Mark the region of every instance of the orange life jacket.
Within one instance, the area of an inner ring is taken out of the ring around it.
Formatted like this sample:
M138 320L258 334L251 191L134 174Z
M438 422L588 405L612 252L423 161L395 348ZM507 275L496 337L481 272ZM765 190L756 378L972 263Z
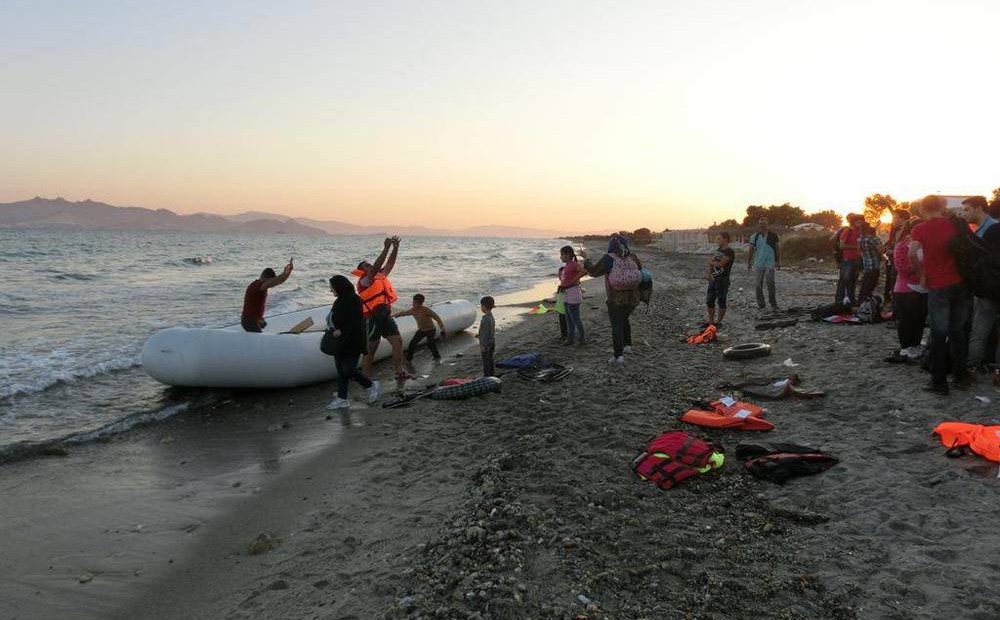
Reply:
M765 410L755 404L738 401L734 401L732 405L726 405L719 401L715 401L710 404L713 410L692 409L681 415L680 420L689 423L707 427L755 431L767 431L772 430L776 427L770 422L764 419Z
M351 275L359 276L359 280L357 286L358 293L361 298L364 316L368 316L377 308L383 305L391 307L392 304L398 301L398 297L387 277L381 273L376 274L372 279L371 284L367 287L362 287L360 278L362 278L366 275L364 271L355 269Z
M958 422L946 422L938 425L933 432L940 436L942 443L949 448L967 446L975 453L985 458L1000 463L1000 425L988 426Z
M702 331L694 335L687 338L686 342L690 344L702 344L712 342L716 340L717 327L714 325L709 325Z

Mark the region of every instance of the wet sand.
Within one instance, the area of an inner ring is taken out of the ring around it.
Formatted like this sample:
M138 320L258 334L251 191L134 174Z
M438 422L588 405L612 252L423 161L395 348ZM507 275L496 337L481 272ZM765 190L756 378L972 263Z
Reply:
M592 284L583 310L591 344L582 350L559 347L554 316L531 317L500 331L498 357L535 349L576 370L562 383L539 385L508 376L502 393L462 402L419 401L406 409L363 409L350 418L325 420L329 386L259 396L253 415L241 398L221 420L246 415L258 435L277 438L278 472L263 471L261 452L246 459L246 485L234 489L230 473L213 479L210 468L176 478L169 473L195 464L195 455L232 451L210 439L161 443L173 425L190 425L192 435L209 435L208 428L181 419L57 458L2 468L2 538L13 541L13 559L3 558L1 582L16 595L13 617L48 617L37 611L73 611L63 617L176 618L992 618L1000 617L996 466L974 456L949 459L929 430L946 418L988 423L999 417L1000 392L985 383L945 399L919 391L927 377L917 368L883 363L896 341L892 325L840 326L808 322L773 331L756 331L750 276L736 266L723 344L762 340L775 346L773 356L745 362L723 362L720 345L694 346L679 342L703 320L703 259L638 250L657 278L653 309L633 316L635 350L622 367L608 365L609 332L598 285ZM721 394L714 385L748 375L781 375L799 373L804 387L826 390L826 398L766 403L777 430L765 435L697 429L676 420L692 400ZM628 465L652 435L669 428L693 431L724 447L730 459L722 471L664 492L633 478ZM779 486L750 477L731 454L739 441L791 441L812 445L840 457L841 464L825 473ZM813 306L833 296L833 274L821 267L778 273L779 299L785 306ZM153 488L160 500L122 514L95 512L95 498L111 484L115 470L133 485L104 503L126 507ZM151 522L176 551L164 565L142 545L151 532L101 534L105 528L121 528ZM428 380L475 374L480 362L474 347L433 372ZM130 554L143 571L137 577L95 566L89 583L79 583L84 558L104 557L130 569ZM16 505L35 495L52 498L62 512L33 525L29 516L45 512L44 504L11 509L6 497L13 493ZM251 555L251 544L262 533L280 542L262 554ZM267 425L290 420L292 427L267 433ZM85 549L78 558L70 542L74 535ZM54 575L37 567L61 560ZM155 474L136 477L145 462ZM61 475L76 483L60 488Z

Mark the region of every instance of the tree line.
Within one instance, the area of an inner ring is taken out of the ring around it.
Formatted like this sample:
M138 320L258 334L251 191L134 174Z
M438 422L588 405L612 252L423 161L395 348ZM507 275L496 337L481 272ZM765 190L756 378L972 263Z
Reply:
M773 225L790 227L805 223L814 223L832 230L842 227L843 220L842 215L832 210L825 210L813 213L806 213L802 208L786 203L779 205L751 205L746 208L746 214L741 223L733 218L712 225L710 229L716 230L755 227L760 218L764 217ZM875 193L865 198L864 203L863 215L870 224L877 226L884 212L892 213L899 210L917 212L919 208L919 200L911 201L898 201L888 194ZM1000 211L1000 187L993 190L991 208L994 213Z
M866 221L873 225L877 225L884 212L894 213L901 210L910 211L919 216L920 200L908 201L898 201L888 194L881 194L875 193L865 199L863 215ZM1000 186L992 191L990 209L995 213L1000 210Z
M745 227L755 227L761 217L765 217L770 224L789 227L805 223L814 223L832 229L839 227L843 217L832 210L825 210L813 213L807 213L800 207L794 206L789 203L785 203L781 205L751 205L746 208L746 215L740 223L735 219L729 219L713 225L710 229L729 229Z

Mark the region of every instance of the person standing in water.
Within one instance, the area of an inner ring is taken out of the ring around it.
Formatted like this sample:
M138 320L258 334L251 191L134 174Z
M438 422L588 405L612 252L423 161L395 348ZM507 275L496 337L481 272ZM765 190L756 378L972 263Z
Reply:
M352 379L366 389L368 404L376 402L379 396L379 385L377 381L372 381L357 368L361 355L367 351L366 329L362 311L362 303L349 280L345 276L338 275L329 279L330 287L336 298L327 319L327 329L333 330L333 335L340 341L340 348L334 356L337 372L337 396L326 408L332 410L349 408L350 404L347 399L349 383Z
M398 326L392 316L391 305L399 300L388 278L396 263L400 242L400 237L385 238L383 249L374 264L362 260L351 274L358 277L357 288L367 325L367 338L368 344L363 363L363 375L371 376L375 353L384 337L392 346L392 361L399 390L403 388L407 376L402 368L403 346Z
M775 288L775 273L780 267L779 237L776 233L769 231L769 224L767 219L763 217L758 221L759 230L749 238L750 249L746 269L755 271L755 287L757 306L760 311L766 308L763 290L766 281L768 292L768 300L773 311L778 309Z
M264 315L268 293L268 290L285 282L293 271L293 262L290 258L281 275L277 275L272 268L264 269L259 278L250 283L245 290L244 301L241 319L241 324L246 332L260 333L267 323L264 319Z

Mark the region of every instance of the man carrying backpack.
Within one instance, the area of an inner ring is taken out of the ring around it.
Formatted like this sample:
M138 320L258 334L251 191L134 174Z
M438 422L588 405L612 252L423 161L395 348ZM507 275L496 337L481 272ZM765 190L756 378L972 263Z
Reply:
M994 331L1000 323L1000 300L987 297L988 291L974 289L974 310L969 345L968 366L972 372L976 372L987 359L986 348ZM988 205L984 196L973 196L963 201L961 215L964 220L975 227L975 236L983 241L984 248L987 252L991 251L996 256L1000 256L1000 223L987 213ZM998 344L994 361L1000 364L1000 344ZM989 260L984 257L973 257L973 260ZM990 267L988 271L995 271L996 267ZM1000 279L1000 273L994 276Z
M765 306L763 288L766 280L768 291L768 297L772 310L778 310L775 291L775 271L780 268L779 238L776 233L769 231L767 218L761 217L758 222L759 230L749 238L750 250L747 263L747 271L753 269L755 273L755 288L757 305L759 310L763 310Z
M927 219L913 229L909 246L909 262L928 290L928 307L931 331L930 356L931 383L923 389L946 396L949 392L947 377L950 365L954 378L954 386L962 388L969 386L971 379L967 371L968 343L966 332L971 302L971 295L959 272L956 260L951 250L952 241L960 233L947 213L945 199L936 195L929 195L921 201L922 210Z

